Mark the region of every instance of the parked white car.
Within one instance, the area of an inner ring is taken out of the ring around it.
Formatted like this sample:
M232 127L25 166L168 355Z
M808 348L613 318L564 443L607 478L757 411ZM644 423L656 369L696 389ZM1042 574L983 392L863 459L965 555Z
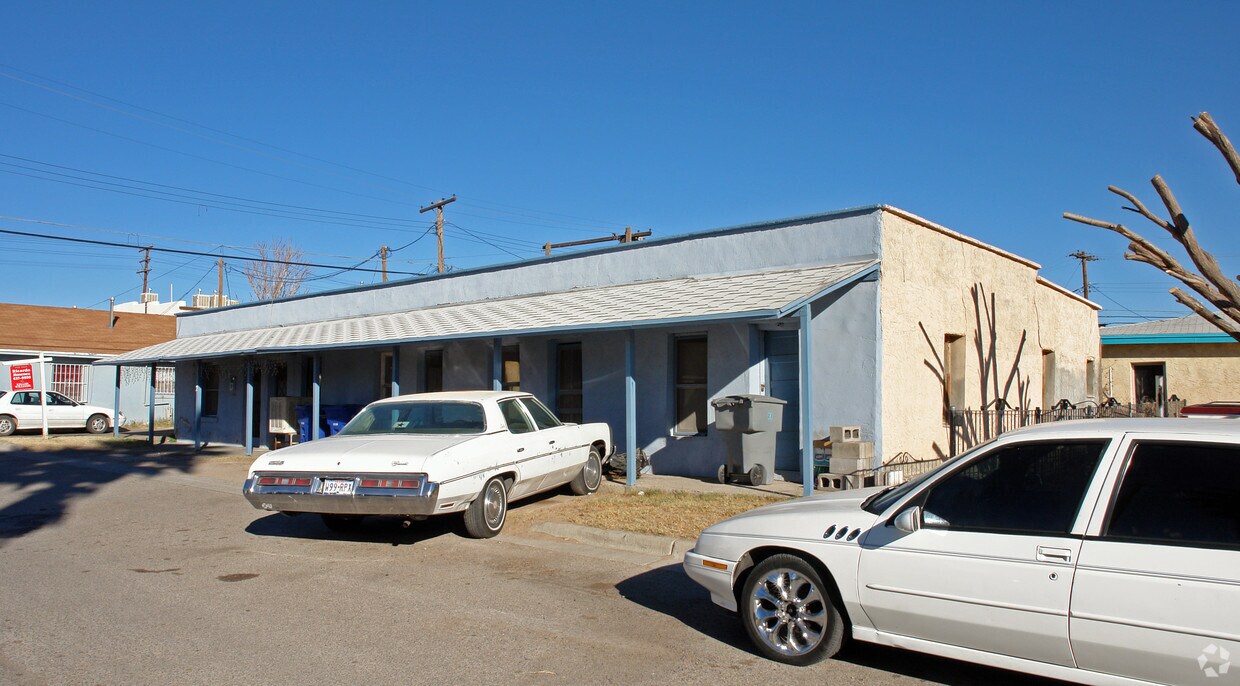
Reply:
M613 449L609 426L601 423L565 424L532 395L518 392L466 391L409 395L382 400L367 406L336 435L268 453L254 461L244 485L243 494L258 509L291 513L319 513L330 528L344 529L366 515L397 515L409 520L463 512L466 531L475 538L494 537L504 526L509 502L568 484L575 494L586 495L598 490L602 476L602 461Z
M1117 419L1062 422L1007 433L922 477L895 488L846 491L775 504L733 517L705 530L683 562L688 575L708 589L714 603L738 613L746 631L762 654L785 663L808 664L835 654L845 637L1089 684L1223 684L1240 679L1240 422L1184 419Z
M99 434L108 431L114 420L113 411L108 408L76 402L59 393L49 391L47 395L46 412L49 429L84 429L91 433ZM42 430L41 391L0 391L0 436L7 436L19 430ZM121 413L119 423L124 424L125 418Z

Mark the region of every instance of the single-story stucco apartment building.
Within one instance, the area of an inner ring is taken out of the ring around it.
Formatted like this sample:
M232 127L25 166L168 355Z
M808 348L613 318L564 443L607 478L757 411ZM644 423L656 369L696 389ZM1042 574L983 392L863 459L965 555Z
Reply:
M812 444L834 425L861 427L861 439L875 442L875 464L906 452L919 459L942 457L948 440L947 407L995 407L1022 409L1096 398L1098 306L1038 276L1040 265L890 206L870 206L625 244L616 247L179 315L177 340L112 358L104 364L177 364L178 433L211 442L267 444L269 397L303 396L324 404L360 404L393 394L445 389L517 388L534 393L567 420L610 423L620 451L645 450L656 473L710 476L725 459L724 437L715 428L711 400L729 394L768 394L787 401L775 468L792 480L811 472Z

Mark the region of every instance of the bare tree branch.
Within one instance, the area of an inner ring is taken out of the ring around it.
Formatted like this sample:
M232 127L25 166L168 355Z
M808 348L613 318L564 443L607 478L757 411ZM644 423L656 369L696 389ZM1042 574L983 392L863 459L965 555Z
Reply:
M1240 183L1240 156L1230 141L1216 124L1207 112L1201 112L1194 120L1194 128L1210 141L1220 152L1228 163L1236 177L1237 183Z
M1182 246L1196 268L1196 272L1190 271L1171 255L1140 235L1121 224L1106 222L1070 213L1063 213L1066 219L1118 233L1128 239L1129 244L1125 259L1149 264L1177 279L1200 295L1221 312L1221 317L1181 289L1171 289L1171 294L1181 303L1240 342L1240 283L1226 276L1214 256L1200 245L1189 221L1169 185L1158 175L1150 181L1169 214L1170 220L1156 215L1132 194L1112 185L1108 190L1128 200L1133 206L1123 208L1137 213L1169 233ZM1240 183L1240 159L1231 143L1206 112L1194 118L1194 127L1222 153Z
M301 260L304 254L286 239L276 239L269 243L260 241L256 246L260 258L276 261L272 262L250 262L245 265L244 272L257 300L267 300L294 295L299 291L301 284L309 273L308 267L292 264Z

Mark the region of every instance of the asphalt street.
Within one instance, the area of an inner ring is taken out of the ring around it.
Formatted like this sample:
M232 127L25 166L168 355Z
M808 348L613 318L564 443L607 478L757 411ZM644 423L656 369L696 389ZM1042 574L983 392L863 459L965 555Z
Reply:
M854 643L837 659L808 668L785 667L755 655L735 618L710 604L708 595L680 572L679 561L561 541L518 530L484 542L463 537L458 519L439 518L403 530L395 522L375 520L353 535L329 532L315 516L289 517L256 511L240 496L239 467L172 460L141 465L88 454L0 452L0 684L260 684L413 683L620 684L804 682L839 684L1052 684L1046 681L900 651Z

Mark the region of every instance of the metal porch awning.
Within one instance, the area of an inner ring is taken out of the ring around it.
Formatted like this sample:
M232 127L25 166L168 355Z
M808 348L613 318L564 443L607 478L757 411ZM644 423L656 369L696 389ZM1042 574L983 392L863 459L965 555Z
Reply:
M722 320L780 318L832 291L869 276L879 268L877 259L811 267L706 277L692 277L640 282L443 305L406 311L181 338L95 361L99 365L137 365L232 356L386 346L441 340L628 329Z

